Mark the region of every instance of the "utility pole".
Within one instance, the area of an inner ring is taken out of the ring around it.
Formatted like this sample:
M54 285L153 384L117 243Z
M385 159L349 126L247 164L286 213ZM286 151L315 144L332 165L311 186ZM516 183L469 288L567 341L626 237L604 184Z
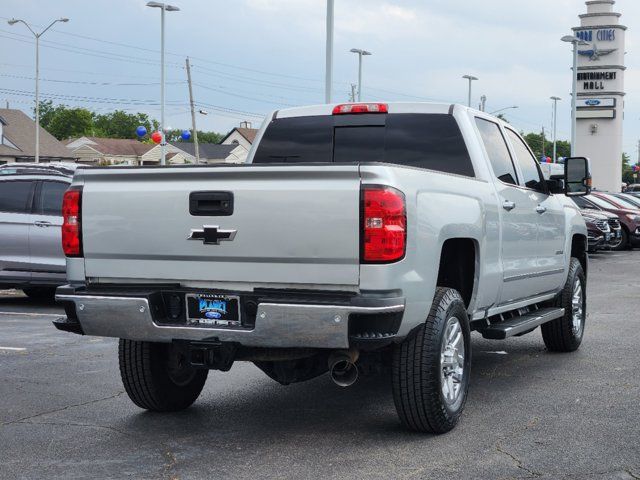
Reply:
M553 113L552 117L553 123L553 163L556 163L557 159L557 102L562 98L555 96L550 97L553 102Z
M186 59L186 67L188 82L189 95L191 116L192 120L192 128L196 161L196 165L200 163L199 150L199 146L197 133L196 120L192 87L192 84L190 67L189 56Z
M327 0L326 31L326 58L325 91L325 103L331 103L332 99L332 87L333 65L333 41L334 19L334 0Z
M356 84L350 84L351 88L350 99L349 101L351 102L355 102L356 96Z

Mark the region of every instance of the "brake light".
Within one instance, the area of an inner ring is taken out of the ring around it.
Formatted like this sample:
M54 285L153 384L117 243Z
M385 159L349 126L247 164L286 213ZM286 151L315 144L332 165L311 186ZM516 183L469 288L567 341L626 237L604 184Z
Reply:
M388 108L387 104L383 103L351 103L349 104L344 104L336 105L333 109L333 115L350 114L375 113L388 113Z
M64 193L62 211L63 216L62 235L62 246L65 255L69 257L77 257L82 256L81 225L81 190L68 190Z
M372 185L362 187L362 210L361 263L388 263L400 260L404 257L406 246L406 211L404 194L398 190L387 186Z

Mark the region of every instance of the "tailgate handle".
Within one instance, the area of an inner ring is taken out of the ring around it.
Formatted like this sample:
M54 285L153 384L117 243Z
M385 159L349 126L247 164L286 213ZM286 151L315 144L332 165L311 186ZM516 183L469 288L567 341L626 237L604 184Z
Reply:
M233 214L233 205L234 201L232 192L216 191L202 191L198 192L191 192L189 198L189 210L191 215L198 216L229 216Z

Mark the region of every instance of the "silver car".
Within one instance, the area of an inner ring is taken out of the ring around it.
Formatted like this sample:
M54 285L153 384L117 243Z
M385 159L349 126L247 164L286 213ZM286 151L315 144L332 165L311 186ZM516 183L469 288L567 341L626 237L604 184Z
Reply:
M62 198L71 181L74 168L65 164L8 164L0 167L0 247L0 288L20 288L31 298L53 298L55 287L64 283L66 276L66 264L60 241L62 220Z

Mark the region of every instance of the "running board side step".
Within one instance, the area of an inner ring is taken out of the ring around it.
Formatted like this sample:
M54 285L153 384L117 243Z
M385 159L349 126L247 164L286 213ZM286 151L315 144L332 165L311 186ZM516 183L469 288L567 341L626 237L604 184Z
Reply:
M554 320L563 316L566 311L562 308L544 308L499 322L493 323L479 330L484 338L500 340L528 332L545 323Z

